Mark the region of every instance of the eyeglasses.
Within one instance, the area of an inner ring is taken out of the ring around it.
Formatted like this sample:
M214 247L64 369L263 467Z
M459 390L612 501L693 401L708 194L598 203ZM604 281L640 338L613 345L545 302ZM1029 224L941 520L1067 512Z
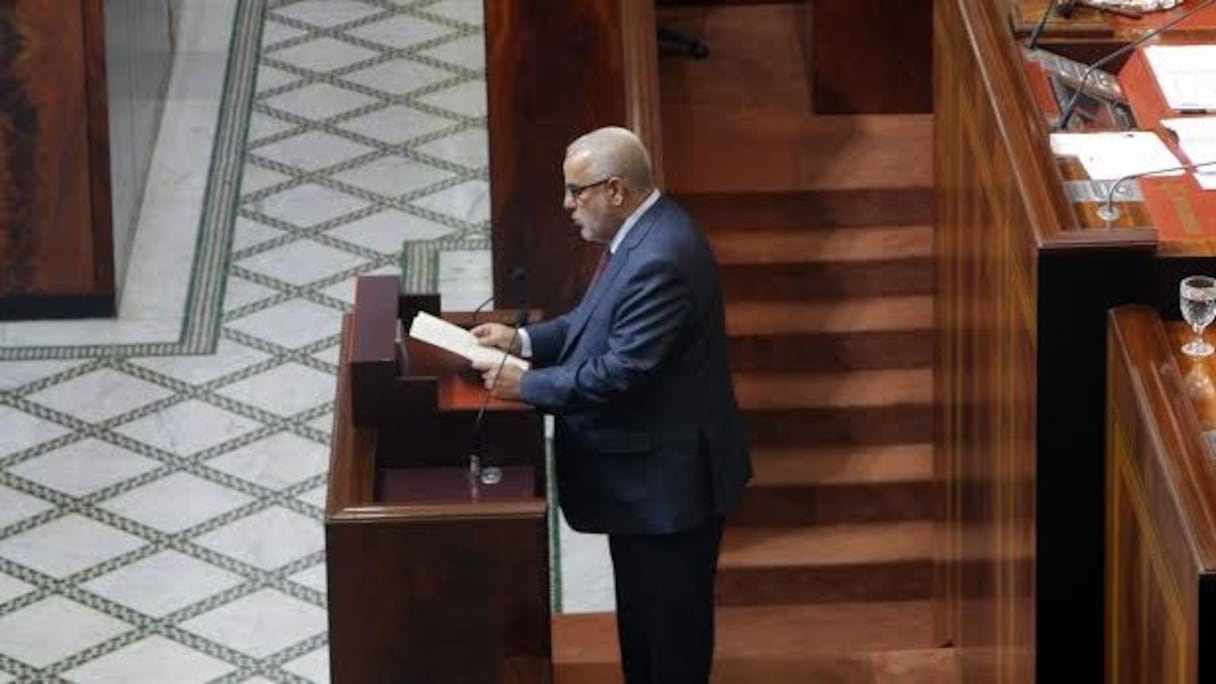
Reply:
M609 183L615 177L610 177L597 181L581 185L567 183L565 186L566 193L568 197L575 201L579 200L584 192L590 189Z

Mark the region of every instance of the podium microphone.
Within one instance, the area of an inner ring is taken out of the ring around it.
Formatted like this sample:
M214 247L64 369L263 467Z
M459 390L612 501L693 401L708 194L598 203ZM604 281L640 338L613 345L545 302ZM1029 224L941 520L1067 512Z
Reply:
M516 284L524 281L526 276L526 270L522 267L517 266L511 269L508 275L508 279ZM495 295L492 294L479 304L471 313L471 323L476 324L478 315L485 309L485 307L495 300Z
M1026 45L1026 49L1031 50L1035 49L1051 14L1056 11L1060 3L1060 0L1051 0L1031 34ZM1061 16L1065 16L1063 11L1059 11Z
M1110 222L1118 219L1122 213L1120 209L1113 204L1115 195L1119 193L1119 186L1127 181L1140 177L1177 171L1192 170L1207 166L1216 165L1216 160L1193 164L1183 164L1178 166L1126 175L1116 179L1109 188L1104 203L1097 210L1097 215L1105 221Z
M1089 79L1093 72L1100 67L1129 52L1139 45L1181 22L1186 20L1213 5L1216 0L1206 0L1193 9L1148 32L1120 48L1099 59L1089 66L1084 71L1074 94L1062 111L1060 119L1057 124L1057 130L1067 130L1067 126L1078 105L1081 96L1085 93L1085 89Z
M482 467L482 461L485 455L484 444L484 417L487 406L502 370L519 335L519 330L527 322L528 312L525 308L516 312L512 335L500 359L494 379L490 387L486 389L484 397L474 422L472 443L469 456L469 475L472 482L490 485L498 484L502 477L501 469L494 466Z

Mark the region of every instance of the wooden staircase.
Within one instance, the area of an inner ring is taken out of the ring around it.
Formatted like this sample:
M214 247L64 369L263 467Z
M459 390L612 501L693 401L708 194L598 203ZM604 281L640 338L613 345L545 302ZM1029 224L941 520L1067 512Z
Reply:
M800 10L792 3L662 8L662 23L708 38L714 53L704 63L675 57L661 60L665 186L707 233L720 263L737 394L747 423L756 475L741 507L729 520L719 564L716 684L807 682L947 684L958 680L953 652L932 643L929 596L932 566L932 326L933 322L931 116L919 115L813 117L810 101L800 63L795 25ZM557 616L554 649L559 683L618 682L612 615Z

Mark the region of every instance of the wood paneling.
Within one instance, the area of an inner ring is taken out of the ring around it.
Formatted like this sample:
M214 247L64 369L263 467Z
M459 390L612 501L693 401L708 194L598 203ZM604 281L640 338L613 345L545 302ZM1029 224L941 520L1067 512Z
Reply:
M559 3L486 1L492 234L494 245L494 288L497 306L536 306L560 314L576 304L595 266L598 253L584 244L562 206L563 182L561 166L567 144L580 134L599 126L624 124L625 114L621 0L593 0ZM511 269L523 267L527 276L517 283L510 280Z
M48 3L37 0L9 0L0 5L0 318L12 318L48 306L65 314L83 309L102 315L112 314L114 293L107 156L96 157L106 138L104 52L101 42L101 0Z
M812 92L815 112L821 114L883 113L926 113L932 111L932 0L811 0L809 46L811 50Z
M1200 241L1187 250L1156 242L1156 230L1085 230L1063 193L1059 168L1048 149L1045 118L1033 96L1004 12L1005 2L937 2L935 36L938 211L938 467L948 493L943 515L947 554L940 575L943 635L959 646L966 675L1002 682L1100 681L1103 670L1103 577L1105 484L1105 310L1123 302L1151 302L1176 311L1177 278L1190 272L1211 271L1210 249ZM1028 541L1034 556L1012 562L1017 541ZM959 564L959 558L989 559L987 563Z
M113 316L116 290L132 239L172 61L170 0L107 3L102 0L5 0L0 3L0 319Z
M1213 663L1209 648L1216 595L1212 591L1216 570L1216 466L1200 435L1207 426L1199 416L1211 417L1213 391L1207 361L1190 359L1177 352L1183 340L1191 335L1185 324L1170 324L1168 334L1155 312L1148 307L1132 306L1115 309L1109 316L1107 430L1106 681L1110 684L1129 682L1188 684L1211 680Z
M1036 505L1027 485L1035 478L1038 271L1037 248L1045 217L1020 184L1025 151L1002 135L1000 97L990 87L1017 90L1012 62L985 74L971 47L973 39L1005 55L999 27L983 12L968 36L962 1L938 2L935 29L935 166L938 196L936 247L937 270L936 421L937 445L936 468L944 487L942 556L937 583L941 637L959 647L965 681L1034 682L1035 590L1033 546Z

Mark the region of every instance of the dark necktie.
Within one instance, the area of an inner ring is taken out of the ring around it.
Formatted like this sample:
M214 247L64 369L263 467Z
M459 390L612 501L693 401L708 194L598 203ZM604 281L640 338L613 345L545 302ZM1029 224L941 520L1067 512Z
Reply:
M590 290L597 282L605 270L611 258L611 251L609 248L605 247L602 252L596 269L588 285L588 290Z

